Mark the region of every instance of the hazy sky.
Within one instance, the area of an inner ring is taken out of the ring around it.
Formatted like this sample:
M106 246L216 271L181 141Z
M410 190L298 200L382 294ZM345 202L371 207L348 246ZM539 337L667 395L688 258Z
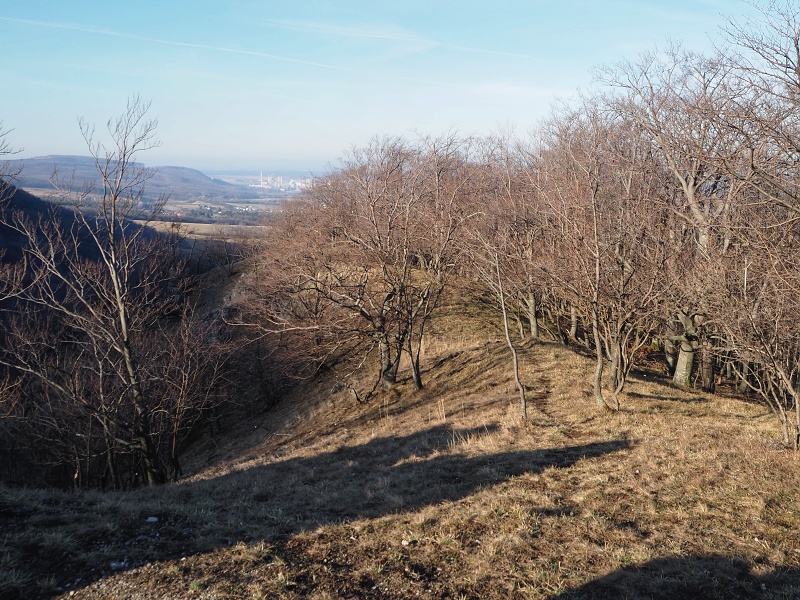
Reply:
M148 165L178 165L198 168L303 169L319 172L354 146L364 145L372 136L454 132L486 134L511 126L522 136L546 115L553 100L592 86L592 66L629 59L672 38L695 50L708 50L726 16L740 16L747 7L741 0L282 0L113 1L0 0L0 71L5 90L0 98L0 119L11 132L7 140L27 157L54 154L87 154L76 120L81 116L100 127L123 110L129 95L138 94L152 102L151 114L158 119L162 147L141 156Z

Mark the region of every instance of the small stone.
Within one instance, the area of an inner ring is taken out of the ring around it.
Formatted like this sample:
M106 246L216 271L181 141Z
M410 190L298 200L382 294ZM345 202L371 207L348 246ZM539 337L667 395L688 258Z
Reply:
M148 523L153 524L158 523L159 519L158 518L154 516L151 516L146 519L147 524Z
M403 539L401 542L402 546L407 546L411 543L407 540Z

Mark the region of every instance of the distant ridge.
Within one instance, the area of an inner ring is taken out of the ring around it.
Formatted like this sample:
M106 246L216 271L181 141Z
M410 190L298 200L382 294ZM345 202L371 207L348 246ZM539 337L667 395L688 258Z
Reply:
M216 198L236 200L259 197L259 193L253 189L210 178L201 172L192 168L175 166L153 167L155 174L146 184L146 198L154 199L163 194L183 198ZM76 186L82 186L87 182L95 186L99 185L94 158L90 156L62 155L51 155L46 156L6 161L21 169L17 184L20 188L36 190L55 189L51 181L53 173L57 170L62 181L73 179Z

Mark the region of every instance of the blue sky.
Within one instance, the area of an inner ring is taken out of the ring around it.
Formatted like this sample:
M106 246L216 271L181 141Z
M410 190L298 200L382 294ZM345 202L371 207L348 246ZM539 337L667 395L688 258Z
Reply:
M141 0L137 2L38 0L0 0L0 71L5 89L0 102L0 119L11 132L6 140L26 157L53 154L87 154L76 121L81 116L101 127L124 109L128 97L136 93L152 102L151 115L158 119L161 146L141 157L146 164L191 166L202 170L232 168L275 170L293 168L319 172L332 165L352 147L364 145L373 136L452 132L487 134L510 127L523 136L546 115L553 101L592 87L592 67L631 59L671 38L699 51L710 49L726 16L740 17L748 7L740 0L482 0L373 0L283 1L195 0L191 2Z

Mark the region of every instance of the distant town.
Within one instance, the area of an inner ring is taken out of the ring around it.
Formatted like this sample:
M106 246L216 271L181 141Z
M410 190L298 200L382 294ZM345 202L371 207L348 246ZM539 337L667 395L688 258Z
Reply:
M209 173L209 175L219 180L232 184L276 192L284 192L289 193L298 192L311 186L313 179L307 172L272 173L266 174L261 170L257 175L250 172L232 171L223 172Z
M292 179L285 180L283 176L279 175L269 175L265 177L262 170L258 181L248 185L254 187L265 189L275 189L283 191L299 191L311 186L312 178L298 179Z

